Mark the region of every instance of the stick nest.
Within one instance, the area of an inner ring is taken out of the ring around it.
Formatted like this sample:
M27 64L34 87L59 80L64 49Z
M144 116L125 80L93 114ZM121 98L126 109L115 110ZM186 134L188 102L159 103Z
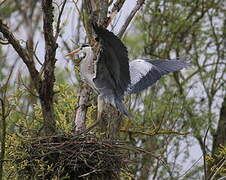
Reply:
M119 143L117 142L113 142L105 141L93 136L82 136L62 135L57 136L45 137L39 137L35 139L30 139L23 142L20 147L19 151L24 151L26 155L16 160L16 164L20 165L18 171L20 175L23 179L28 179L32 178L39 179L51 179L55 178L66 179L105 179L119 179L121 169L126 168L126 161L125 150L124 152L118 147Z

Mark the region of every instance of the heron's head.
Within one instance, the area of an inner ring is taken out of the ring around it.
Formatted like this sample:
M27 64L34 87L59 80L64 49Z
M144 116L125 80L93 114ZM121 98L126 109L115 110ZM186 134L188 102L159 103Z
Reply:
M91 46L87 44L83 44L81 47L65 55L67 56L78 55L84 53L85 55L89 53L91 53L89 52L93 49L92 48Z

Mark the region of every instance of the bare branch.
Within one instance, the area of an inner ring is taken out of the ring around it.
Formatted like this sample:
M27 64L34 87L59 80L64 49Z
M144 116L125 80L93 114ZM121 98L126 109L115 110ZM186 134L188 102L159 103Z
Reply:
M168 134L184 135L188 135L190 133L188 132L181 132L170 130L162 130L156 129L148 131L140 131L132 130L124 129L120 129L121 132L126 132L134 134L139 134L151 136L157 135Z
M28 51L21 46L18 39L16 39L14 35L10 31L7 25L3 24L2 20L0 18L0 32L2 32L4 36L13 47L18 54L26 65L28 69L32 79L35 83L35 86L37 90L40 88L41 83L41 79L39 75L39 73L35 67L35 65L32 59L29 55Z
M138 0L136 5L133 10L132 10L130 14L127 18L119 33L118 32L118 37L121 38L125 32L127 28L131 22L131 21L137 12L141 7L144 3L146 1L144 0Z
M61 18L66 4L67 0L64 0L64 1L60 10L57 22L56 32L55 37L55 39L56 41L59 35L60 29Z
M126 0L117 0L119 1L115 2L110 14L109 18L108 16L107 18L104 22L104 26L103 24L104 27L108 27L108 26L111 22L112 20L120 10L122 7L125 1Z

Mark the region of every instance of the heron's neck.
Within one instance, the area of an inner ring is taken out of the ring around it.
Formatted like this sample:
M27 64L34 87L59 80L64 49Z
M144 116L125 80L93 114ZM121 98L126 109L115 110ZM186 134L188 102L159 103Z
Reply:
M93 57L94 59L94 54L91 48L87 49L86 50L86 55L85 57L80 64L80 66L81 70L87 73L94 73L94 61Z
M92 50L92 48L90 48L86 50L86 55L84 61L86 61L88 64L88 62L92 63L93 62L94 54Z

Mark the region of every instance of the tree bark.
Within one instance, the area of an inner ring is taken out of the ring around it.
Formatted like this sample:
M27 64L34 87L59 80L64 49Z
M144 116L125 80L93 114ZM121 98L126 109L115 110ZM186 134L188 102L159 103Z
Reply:
M76 112L76 114L74 122L75 123L74 126L74 133L76 134L84 130L85 130L86 126L85 121L88 108L87 103L88 103L91 90L89 87L85 86L83 86L80 91L79 94L79 101L78 106L79 106Z
M5 104L4 100L0 98L1 106L1 112L2 110L1 114L2 118L1 119L1 130L2 128L1 137L1 145L0 160L0 180L4 179L3 178L3 165L5 156L6 140L6 117Z
M56 50L58 46L54 37L53 28L53 16L54 18L52 0L42 0L43 16L43 25L45 44L45 60L43 66L44 74L44 78L42 82L41 87L39 90L39 94L41 103L42 111L44 119L43 126L44 134L47 135L51 135L56 133L55 113L54 112L53 99L54 93L53 88L55 80L55 76L54 73L56 60L55 56L56 54Z
M218 126L213 139L212 154L213 155L217 153L218 149L220 144L224 146L226 146L226 96L225 94L224 100L223 100L220 112L220 118L219 116Z

